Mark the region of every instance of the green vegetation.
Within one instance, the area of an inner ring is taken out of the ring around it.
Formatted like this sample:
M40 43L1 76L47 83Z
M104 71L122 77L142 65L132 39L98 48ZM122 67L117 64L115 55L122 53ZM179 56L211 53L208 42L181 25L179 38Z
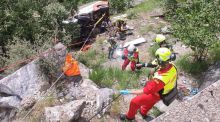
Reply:
M196 61L192 60L192 56L188 55L186 55L184 56L179 59L178 59L176 63L177 67L186 72L192 74L197 75L201 73L207 69L208 65L209 64L205 61L200 62L202 61Z
M130 13L141 14L139 13L146 12L152 10L153 10L153 9L158 7L159 8L161 4L160 0L144 0L146 1L136 6L135 7L128 10L125 12L129 14Z
M158 44L156 43L151 47L149 48L149 52L151 56L150 57L154 58L155 56L155 54L156 50L160 48Z
M176 8L174 4L175 11L170 14L168 12L167 17L170 22L171 22L173 30L173 35L178 38L186 45L190 47L194 52L193 58L194 57L196 61L198 61L202 62L207 59L208 55L208 52L218 40L216 34L219 33L220 29L219 30L220 22L218 21L220 18L220 13L217 11L220 11L219 2L216 0L209 1L209 0L196 0L194 1L190 1L178 3L178 7Z
M47 107L51 107L55 105L59 105L59 101L52 95L49 96L45 99L43 99L39 101L35 104L35 109L31 112L29 116L27 116L25 120L22 121L32 122L36 122L45 121L46 118L45 117L44 113L45 109L43 108ZM28 110L26 111L21 111L17 114L17 118L23 119L23 117L27 114ZM17 121L19 121L18 119Z
M105 53L99 51L92 48L93 49L90 49L86 52L85 53L81 53L78 57L78 61L84 64L88 67L93 69L94 68L100 67L100 64L105 62L106 60L106 54L103 54Z
M134 88L138 88L139 86L140 75L141 76L148 76L149 71L146 69L142 71L138 71L135 73L134 73L131 71L122 71L121 69L117 68L109 68L100 67L93 69L93 70L90 74L89 78L95 82L98 85L102 87L111 87L116 83L118 84L117 89ZM129 86L127 86L128 84L129 82Z
M134 0L109 0L110 6L110 12L113 14L124 12L127 8L131 7L131 5L133 1Z
M157 117L161 115L162 113L158 108L154 106L152 109L151 114L155 117Z

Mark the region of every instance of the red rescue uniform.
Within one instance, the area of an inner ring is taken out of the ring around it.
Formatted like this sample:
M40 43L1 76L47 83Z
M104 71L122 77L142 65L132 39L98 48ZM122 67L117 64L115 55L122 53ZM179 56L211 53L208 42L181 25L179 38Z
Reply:
M137 96L131 100L129 110L126 115L128 119L134 119L135 117L135 115L138 109L140 109L140 113L143 115L146 115L149 110L161 99L159 93L159 91L163 89L165 85L163 81L162 81L158 79L154 78L148 82L147 83L143 89L143 94ZM168 67L164 69L160 69L156 72L160 74L168 72L172 67L175 67L171 64L170 63Z
M136 65L136 64L139 60L139 53L137 48L135 52L134 50L134 52L131 56L127 55L129 54L129 52L127 48L124 50L124 62L122 66L122 70L125 70L128 64L131 62L131 65L130 66L132 71L135 71Z

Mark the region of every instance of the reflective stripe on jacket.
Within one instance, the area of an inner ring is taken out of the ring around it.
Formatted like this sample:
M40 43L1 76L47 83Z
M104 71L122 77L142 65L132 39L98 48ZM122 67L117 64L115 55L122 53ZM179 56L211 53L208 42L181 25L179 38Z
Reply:
M170 92L176 85L177 79L177 71L174 65L173 64L169 64L172 65L170 69L165 72L158 72L158 71L154 73L154 76L152 77L160 80L165 84L164 89L162 94L166 94Z

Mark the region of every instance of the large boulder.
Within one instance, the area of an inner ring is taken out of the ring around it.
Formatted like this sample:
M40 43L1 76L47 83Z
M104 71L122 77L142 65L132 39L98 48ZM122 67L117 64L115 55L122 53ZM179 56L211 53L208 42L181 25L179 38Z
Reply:
M38 64L38 59L37 59L22 67L18 70L10 75L0 80L0 84L2 84L6 86L12 90L15 94L20 95L23 99L25 96L29 96L34 95L37 97L41 96L40 95L41 89L42 86L46 86L45 85L49 79L47 79L47 78L41 71ZM44 57L47 58L47 54L48 55L53 52L55 54L56 54L56 61L58 61L57 64L59 65L63 64L66 52L66 47L60 43L53 48L53 51L50 49L45 53Z
M5 111L7 113L9 112L8 116L12 110L9 111L3 108L9 108L14 110L16 110L12 108L20 108L21 99L25 100L27 96L32 96L37 99L40 97L42 91L44 91L48 88L49 84L48 83L49 79L41 72L39 65L39 59L36 59L21 68L20 69L4 78L0 80L0 95L3 96L0 100L0 111L1 109L0 114L4 115ZM51 57L55 59L56 59L56 64L60 66L61 64L62 66L65 57L66 51L66 47L60 43L59 43L52 49L47 50L44 54L44 58L52 58L49 56L51 55L56 57ZM5 118L1 119L2 120L8 119L6 115ZM46 89L45 85L46 86L48 87ZM29 105L32 106L33 104Z
M48 122L68 122L72 121L73 122L77 121L80 117L83 110L85 106L85 101L83 100L77 100L70 102L66 104L60 106L50 107L45 108L45 112L46 120Z
M86 101L86 104L82 114L82 118L88 119L94 115L98 112L100 112L99 115L102 115L107 111L108 107L104 109L103 109L112 99L113 94L114 94L112 89L105 88L99 89L99 87L92 81L88 79L84 79L82 83L78 86L77 87L73 85L75 83L70 83L66 86L66 90L62 90L62 92L67 92L69 94L66 94L64 98L68 101L75 100L75 99L79 100L83 100ZM66 93L62 93L64 94Z
M190 99L180 103L181 104L177 104L169 109L168 111L160 116L154 120L152 121L155 122L200 122L218 122L220 119L220 104L219 106L220 98L220 80L218 80L218 81L206 88L194 96Z
M0 108L18 108L20 105L20 101L21 101L18 97L14 96L10 96L8 97L0 97Z

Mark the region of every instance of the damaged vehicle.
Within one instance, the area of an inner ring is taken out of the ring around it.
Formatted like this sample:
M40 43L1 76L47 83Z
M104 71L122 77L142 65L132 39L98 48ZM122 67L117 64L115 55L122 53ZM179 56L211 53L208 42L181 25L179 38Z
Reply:
M97 1L81 6L75 14L67 19L67 20L62 21L63 24L67 24L68 27L68 24L79 24L80 28L80 34L78 39L75 40L81 41L85 41L89 34L92 30L94 27L93 33L92 31L91 37L95 37L96 35L105 31L106 23L110 22L109 17L109 5L108 1ZM95 24L96 26L94 29Z

